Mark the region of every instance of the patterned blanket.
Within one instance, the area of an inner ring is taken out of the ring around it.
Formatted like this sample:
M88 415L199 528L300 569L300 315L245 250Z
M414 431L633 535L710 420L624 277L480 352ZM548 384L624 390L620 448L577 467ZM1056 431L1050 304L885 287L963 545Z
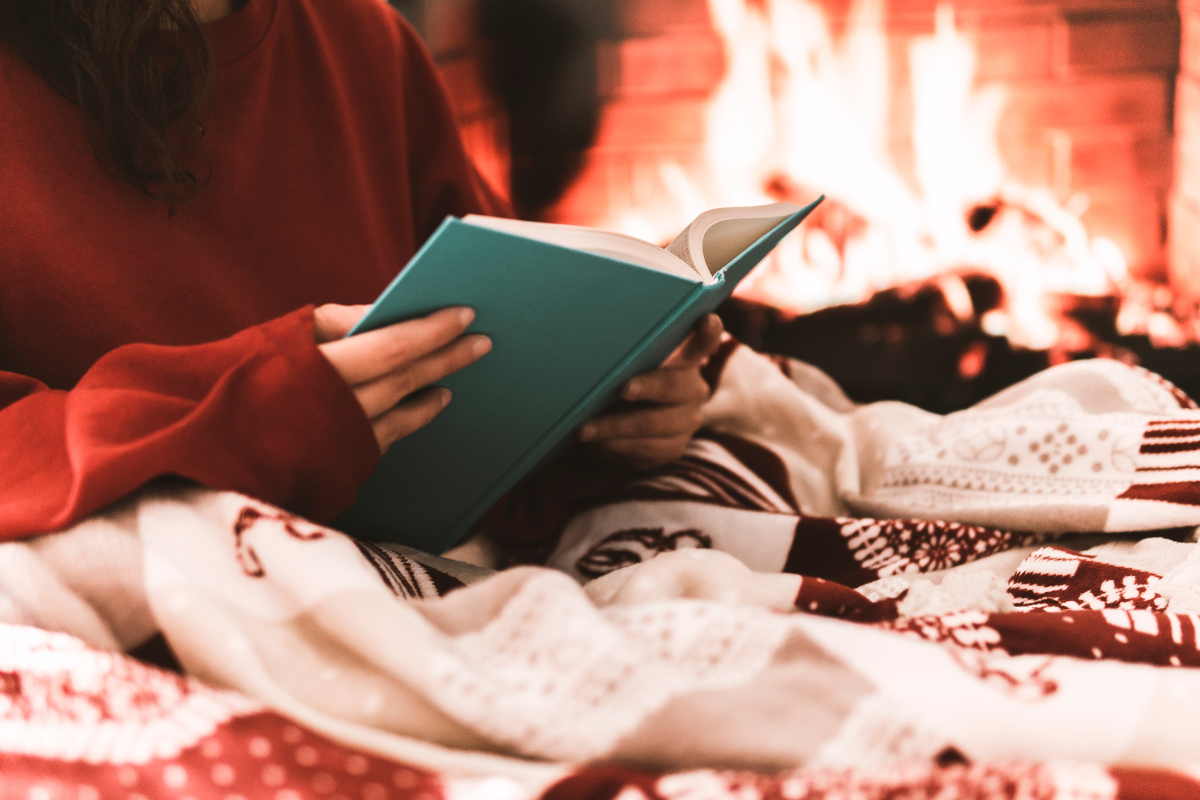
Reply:
M812 368L727 349L707 428L684 459L585 508L564 527L545 567L518 567L495 573L393 547L362 543L241 496L176 486L158 486L63 533L0 546L0 798L407 798L425 800L813 800L820 798L1193 798L1200 795L1200 645L1200 549L1191 535L1200 518L1191 452L1200 448L1200 414L1187 399L1151 374L1106 361L1053 369L967 412L939 418L893 402L856 408ZM183 674L145 665L121 651L143 652L164 636Z

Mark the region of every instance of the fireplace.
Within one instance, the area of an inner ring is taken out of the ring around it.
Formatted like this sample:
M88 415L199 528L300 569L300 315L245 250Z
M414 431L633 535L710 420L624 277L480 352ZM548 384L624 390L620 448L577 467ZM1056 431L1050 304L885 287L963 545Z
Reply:
M1200 353L1195 308L1200 295L1200 5L1144 0L412 0L407 5L443 67L470 143L492 181L512 188L527 214L548 220L614 227L644 238L668 240L699 208L783 198L805 201L821 191L832 196L822 219L809 226L799 255L803 270L775 263L777 280L761 282L725 311L726 323L750 344L812 361L829 371L860 401L896 397L939 411L957 409L1058 360L1099 355L1143 364L1200 393ZM545 86L558 86L548 105L576 108L577 123L556 147L529 135L529 99L514 98L494 60L514 30L497 24L494 7L563 16L577 28L589 65L558 55L563 73L583 77L575 85L541 81L552 70L523 63ZM992 238L1010 249L982 256L978 243ZM929 248L927 240L944 236L959 248ZM1003 239L1019 229L1028 240L1017 244Z
M1170 237L1169 260L1171 283L1179 294L1194 303L1200 299L1200 4L1186 0L1179 5L1183 32L1175 114L1175 178L1169 227Z

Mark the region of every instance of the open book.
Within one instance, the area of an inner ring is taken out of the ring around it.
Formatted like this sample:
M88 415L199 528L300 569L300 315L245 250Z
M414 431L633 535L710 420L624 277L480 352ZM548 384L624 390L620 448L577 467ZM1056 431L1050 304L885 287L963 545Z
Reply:
M475 216L447 218L348 335L354 335L455 305L471 306L477 315L468 332L489 334L494 346L487 356L440 382L454 393L452 403L429 425L392 445L359 493L356 503L333 524L358 537L394 541L438 554L453 545L494 502L614 399L625 380L657 366L687 335L696 321L726 299L738 282L817 206L820 199L803 208L789 203L711 210L700 215L665 249L623 234L580 227Z
M665 249L638 238L615 232L584 227L474 215L464 217L463 222L548 243L675 274L686 279L712 283L723 268L744 250L785 219L802 209L794 204L782 202L763 206L712 209L698 215Z

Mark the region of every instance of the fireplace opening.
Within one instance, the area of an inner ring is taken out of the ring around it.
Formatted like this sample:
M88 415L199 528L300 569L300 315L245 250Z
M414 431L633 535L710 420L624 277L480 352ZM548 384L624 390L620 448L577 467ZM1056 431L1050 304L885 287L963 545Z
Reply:
M825 370L857 401L900 399L942 413L965 407L1051 364L1086 357L1115 358L1156 371L1196 397L1200 392L1200 101L1200 8L1156 0L915 0L405 0L403 7L429 42L450 86L469 145L489 179L507 191L523 216L614 229L664 243L705 207L830 197L721 312L729 330L753 347L806 360Z

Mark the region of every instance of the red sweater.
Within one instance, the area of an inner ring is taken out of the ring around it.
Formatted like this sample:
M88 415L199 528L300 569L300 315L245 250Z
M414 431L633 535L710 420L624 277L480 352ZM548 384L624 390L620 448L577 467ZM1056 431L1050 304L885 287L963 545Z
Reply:
M251 0L245 8L208 26L219 66L203 145L212 178L171 217L165 207L104 172L92 153L79 109L55 93L12 51L0 48L0 539L59 529L127 494L157 475L174 474L217 488L239 490L322 521L349 505L379 456L371 430L352 395L313 343L311 304L371 302L447 213L498 212L465 153L434 67L407 24L379 0Z

